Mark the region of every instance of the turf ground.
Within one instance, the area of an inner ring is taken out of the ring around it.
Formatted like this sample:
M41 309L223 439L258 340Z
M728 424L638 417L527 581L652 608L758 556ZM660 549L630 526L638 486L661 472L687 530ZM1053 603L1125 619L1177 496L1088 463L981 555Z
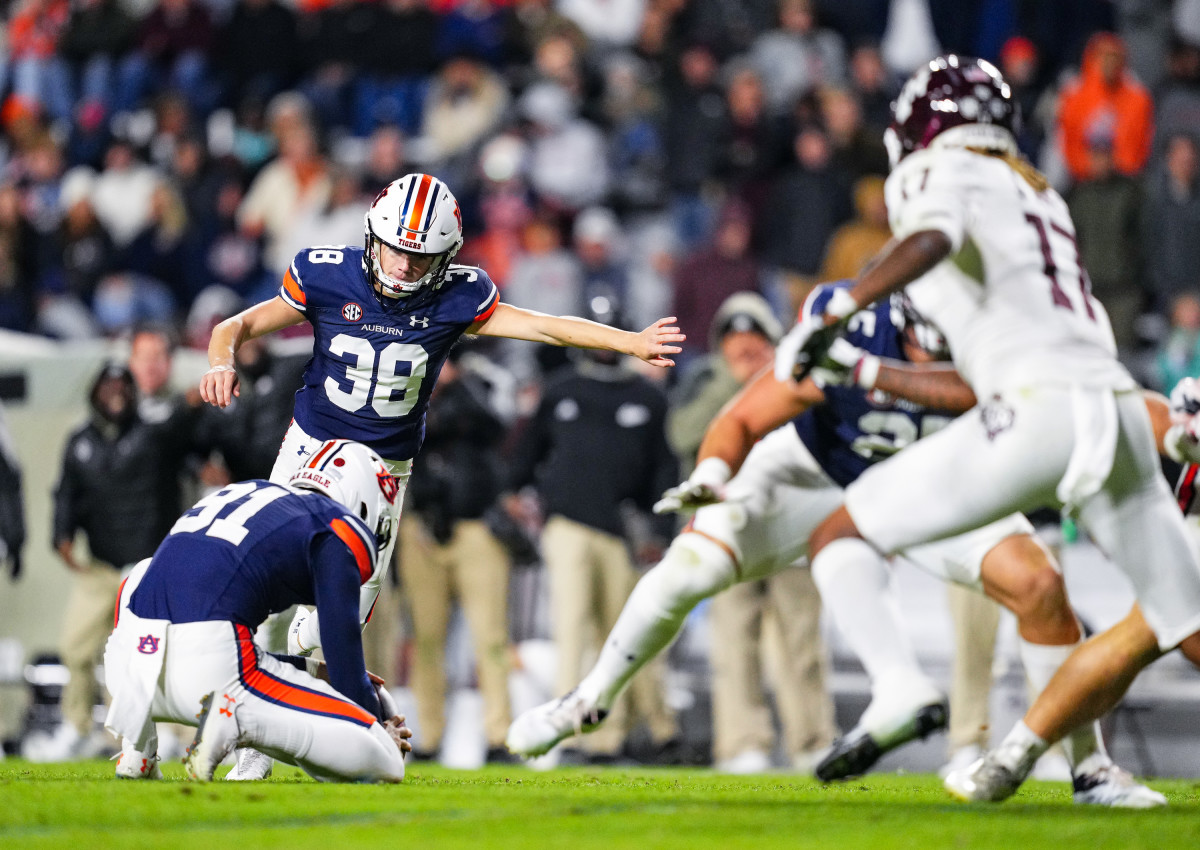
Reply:
M1171 799L1168 809L1149 812L1112 811L1072 806L1065 786L1032 782L1006 804L984 807L964 806L946 797L936 777L924 775L878 775L828 786L788 774L732 778L694 769L565 769L540 774L517 766L462 772L418 763L401 786L322 786L285 767L266 783L200 785L183 781L179 763L166 766L167 782L154 783L116 782L109 762L37 765L11 759L0 763L0 848L191 848L250 850L266 847L339 848L555 848L613 848L713 850L820 847L829 850L857 848L1011 848L1058 847L1068 850L1111 848L1195 848L1200 842L1200 781L1165 781L1151 783Z

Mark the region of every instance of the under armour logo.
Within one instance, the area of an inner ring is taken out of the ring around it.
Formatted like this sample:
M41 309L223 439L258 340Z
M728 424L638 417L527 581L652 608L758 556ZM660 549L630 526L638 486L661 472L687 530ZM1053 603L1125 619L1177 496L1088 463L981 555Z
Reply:
M137 649L140 653L147 654L153 654L157 652L159 647L159 638L151 635L141 636Z
M429 325L429 317L420 317L412 316L410 319L410 327L416 327L427 328Z
M229 717L233 717L233 708L236 704L236 700L227 694L223 694L223 697L226 701L226 705L219 709L219 714Z
M306 446L302 445L298 450L296 455L302 457L309 454L310 449Z

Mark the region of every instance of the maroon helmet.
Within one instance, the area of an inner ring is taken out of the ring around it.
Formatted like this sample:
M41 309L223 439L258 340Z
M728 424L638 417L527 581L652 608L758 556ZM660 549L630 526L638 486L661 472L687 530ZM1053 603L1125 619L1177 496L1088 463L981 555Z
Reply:
M1017 104L1012 99L1010 88L996 68L986 60L949 54L935 58L915 72L905 84L893 105L893 120L884 136L893 168L907 154L927 147L942 133L960 127L967 128L960 133L963 145L972 144L1016 151L1015 138L1019 117Z

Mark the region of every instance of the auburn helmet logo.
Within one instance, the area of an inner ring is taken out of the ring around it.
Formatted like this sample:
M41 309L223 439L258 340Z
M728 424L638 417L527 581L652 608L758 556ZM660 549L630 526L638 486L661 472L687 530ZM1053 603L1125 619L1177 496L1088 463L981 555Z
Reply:
M362 318L363 313L362 309L357 303L349 302L342 307L342 315L347 321L356 322Z
M380 488L384 496L389 504L394 504L399 492L399 485L395 476L385 472L379 472L377 476Z

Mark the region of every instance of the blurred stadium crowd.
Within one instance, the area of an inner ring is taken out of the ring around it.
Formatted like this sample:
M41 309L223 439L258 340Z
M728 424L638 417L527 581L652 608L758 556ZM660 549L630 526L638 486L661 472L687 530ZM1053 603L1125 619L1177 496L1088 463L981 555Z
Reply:
M613 289L635 325L674 312L700 354L709 319L726 293L761 289L785 319L813 281L850 276L888 233L879 182L888 168L880 137L898 81L940 48L992 58L1011 81L1025 114L1022 147L1069 197L1095 291L1112 313L1120 344L1131 353L1163 345L1163 384L1195 359L1200 248L1192 237L1199 214L1197 136L1200 131L1200 6L1194 2L948 2L944 0L754 0L732 4L707 0L511 0L297 0L19 0L7 4L1 70L3 146L0 150L0 327L66 338L123 334L138 320L177 322L190 344L203 347L213 317L272 293L295 250L313 244L359 243L363 203L398 174L419 168L445 178L462 203L468 242L460 261L484 264L512 303L578 313L596 289Z
M753 370L720 344L738 332L775 342L815 283L854 276L890 235L882 189L888 166L882 135L898 85L920 62L949 49L995 60L1025 112L1020 146L1068 199L1095 294L1109 309L1123 357L1148 386L1164 388L1200 371L1200 8L1198 0L969 0L295 0L17 0L5 4L0 68L0 328L61 339L123 338L150 324L156 359L168 358L170 337L203 351L215 322L273 294L294 253L311 245L362 243L364 210L382 186L408 171L425 170L445 179L461 203L467 242L457 261L485 267L509 303L554 314L590 315L636 328L672 314L690 337L654 422L687 464L705 423L693 419L702 392L718 407ZM444 398L434 397L427 448L419 458L399 559L432 559L435 574L451 572L461 522L482 523L518 564L537 560L538 510L519 495L495 511L500 495L532 483L537 450L527 438L549 375L565 368L596 378L557 349L472 343L443 377ZM206 486L266 472L289 414L283 388L298 366L265 360L239 364L252 379L273 378L232 417L180 415L204 452L215 450L222 468L184 464ZM429 620L407 660L396 659L398 601L381 605L373 668L413 671L430 706L444 700L446 683L436 681L449 613L433 600L418 607ZM475 660L495 667L485 719L488 757L498 759L509 709L499 708L509 664L503 628L476 637ZM614 505L590 525L611 534L618 522L644 565L672 532ZM679 477L673 461L655 460L625 495L644 507ZM798 757L829 743L832 719L790 733ZM174 419L144 403L167 395L163 380L148 388L134 365L141 416L151 423ZM673 721L642 704L659 754L672 743ZM426 716L421 756L435 752L445 719ZM545 624L508 622L509 640L546 633ZM466 495L454 483L495 465L495 475ZM525 459L524 476L499 471L500 455ZM596 463L611 470L630 458L619 445ZM769 744L728 741L725 759ZM441 590L466 596L478 578L463 578ZM517 582L512 612L534 610L520 601L528 581ZM495 614L464 597L469 619ZM728 299L748 291L766 299L761 306ZM595 631L605 633L616 611L600 615ZM506 562L487 581L507 582ZM460 368L470 390L454 390Z

